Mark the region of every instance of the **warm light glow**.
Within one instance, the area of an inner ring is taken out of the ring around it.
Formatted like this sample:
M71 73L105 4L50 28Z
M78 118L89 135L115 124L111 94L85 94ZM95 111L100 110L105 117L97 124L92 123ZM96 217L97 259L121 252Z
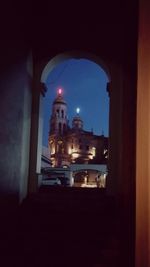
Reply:
M68 166L66 165L64 165L63 168L68 168Z
M89 159L93 159L93 155L89 155L88 157Z
M76 108L76 113L79 114L80 112L80 108L78 108L80 107Z
M73 152L72 154L72 158L78 158L79 157L79 153L77 152Z
M100 180L99 187L104 188L106 187L106 173L104 173L100 175Z
M96 155L96 148L94 147L92 147L92 152L94 158Z
M62 93L62 89L60 87L58 90L58 94L61 95Z
M83 183L82 185L81 183L81 187L83 187L94 188L98 186L95 184L87 184Z
M71 154L72 152L72 150L70 146L68 149L68 154Z
M55 154L55 146L53 145L52 144L50 150L51 148L51 155Z

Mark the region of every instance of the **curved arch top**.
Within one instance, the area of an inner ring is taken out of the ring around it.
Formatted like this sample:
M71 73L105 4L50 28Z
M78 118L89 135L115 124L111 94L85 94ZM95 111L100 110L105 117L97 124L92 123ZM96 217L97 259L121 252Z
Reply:
M84 58L94 62L100 66L105 72L108 78L109 82L111 81L110 72L106 63L97 56L91 53L90 53L83 51L72 51L68 52L65 52L54 57L47 63L42 72L41 79L41 83L45 83L49 74L58 64L63 62L63 61L71 59L71 58L78 59Z

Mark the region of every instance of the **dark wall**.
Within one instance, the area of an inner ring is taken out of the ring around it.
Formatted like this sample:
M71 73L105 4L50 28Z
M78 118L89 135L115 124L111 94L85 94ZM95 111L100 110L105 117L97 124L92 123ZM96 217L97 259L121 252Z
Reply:
M136 42L137 2L128 0L123 2L109 1L99 1L98 5L85 3L85 4L80 3L60 4L45 6L40 6L38 10L37 6L33 14L33 29L31 37L36 56L41 57L50 53L50 51L55 51L52 53L57 54L61 52L72 50L77 50L77 49L96 53L102 57L106 57L110 60L121 63L126 60L128 56L128 63L132 58L135 51L133 42Z
M10 195L11 202L13 198L17 202L20 200L26 195L27 189L27 182L29 158L30 116L31 116L31 98L32 94L31 85L31 75L32 77L31 68L31 47L29 47L27 36L25 33L25 27L23 27L22 19L19 20L11 5L1 10L0 27L1 27L0 72L0 89L1 93L0 104L0 196L5 196Z

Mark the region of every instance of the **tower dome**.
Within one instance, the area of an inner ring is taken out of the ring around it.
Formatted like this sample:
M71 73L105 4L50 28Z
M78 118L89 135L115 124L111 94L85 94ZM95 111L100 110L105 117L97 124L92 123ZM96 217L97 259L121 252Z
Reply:
M57 105L62 104L66 105L66 102L63 97L62 91L61 87L60 89L58 89L57 95L53 103L53 105L56 105L59 104Z
M83 121L79 115L80 110L78 107L76 110L76 116L73 118L72 123L72 127L75 129L83 129Z

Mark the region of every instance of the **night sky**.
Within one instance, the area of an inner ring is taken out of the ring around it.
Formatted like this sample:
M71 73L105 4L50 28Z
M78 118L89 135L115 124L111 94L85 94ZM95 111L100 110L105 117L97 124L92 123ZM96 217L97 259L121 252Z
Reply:
M48 145L49 119L51 114L51 110L53 101L55 99L58 88L62 88L64 98L67 103L69 122L71 127L72 118L76 115L76 108L79 107L80 109L80 116L84 123L84 129L90 131L93 129L94 134L101 135L102 133L106 136L108 136L108 129L109 107L109 99L108 94L106 90L106 84L108 80L107 76L101 67L95 63L91 61L84 59L71 59L62 62L55 68L51 71L49 75L46 83L48 90L44 99L43 113L44 117L43 134L43 145L46 146Z

